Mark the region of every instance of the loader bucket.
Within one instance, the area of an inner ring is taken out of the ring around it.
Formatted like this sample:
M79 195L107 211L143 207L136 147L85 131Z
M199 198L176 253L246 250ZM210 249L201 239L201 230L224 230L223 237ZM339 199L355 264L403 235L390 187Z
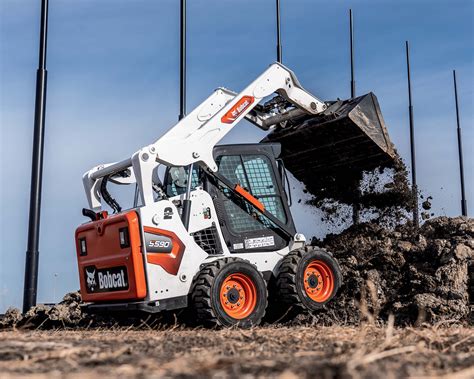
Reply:
M394 160L396 154L387 132L377 99L373 92L359 97L348 100L334 102L324 113L314 116L308 116L299 120L294 120L288 127L279 129L270 133L262 142L279 142L283 148L281 156L287 169L299 180L305 184L307 189L313 193L320 191L322 187L328 188L345 185L350 178L360 178L363 172L377 168L389 166Z

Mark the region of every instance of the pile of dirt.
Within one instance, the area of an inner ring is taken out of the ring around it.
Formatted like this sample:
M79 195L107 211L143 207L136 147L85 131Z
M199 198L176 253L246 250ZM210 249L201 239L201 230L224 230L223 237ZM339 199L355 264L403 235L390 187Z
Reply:
M439 217L428 221L417 230L408 224L391 229L385 228L375 222L355 225L338 235L328 235L323 241L313 240L313 244L325 248L334 253L342 268L344 282L336 298L326 306L326 310L310 315L302 315L292 322L315 322L319 324L357 324L364 320L380 322L385 322L392 313L397 324L402 325L426 322L433 323L444 321L467 321L470 313L468 290L468 265L474 258L474 219L462 217L453 218Z
M26 314L22 314L18 308L9 308L2 319L0 319L0 330L13 328L24 329L58 329L71 328L75 329L92 328L98 329L105 328L125 327L138 328L160 328L177 324L178 320L175 314L170 312L164 312L152 315L140 312L128 313L122 312L106 313L92 313L88 312L81 298L80 291L67 293L61 302L53 305L39 304L31 308Z
M86 324L89 320L88 316L82 311L81 304L81 297L79 292L73 292L65 295L62 301L58 304L50 305L40 304L31 308L24 316L17 308L9 308L0 322L0 329L12 327L33 328L43 327L47 328L56 327L72 327Z

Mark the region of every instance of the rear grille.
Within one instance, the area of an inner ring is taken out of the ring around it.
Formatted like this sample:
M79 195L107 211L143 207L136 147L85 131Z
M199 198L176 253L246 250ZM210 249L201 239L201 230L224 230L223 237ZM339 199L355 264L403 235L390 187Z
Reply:
M215 225L210 227L199 231L192 234L195 241L207 254L212 255L217 255L222 254L222 249L218 234L217 229Z

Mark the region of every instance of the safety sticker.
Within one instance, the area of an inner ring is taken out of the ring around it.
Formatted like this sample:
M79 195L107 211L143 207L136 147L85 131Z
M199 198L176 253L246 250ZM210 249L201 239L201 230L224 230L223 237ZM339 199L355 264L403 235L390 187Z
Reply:
M248 239L245 240L245 248L248 249L252 249L266 247L275 245L273 236L269 236L267 237L263 237Z

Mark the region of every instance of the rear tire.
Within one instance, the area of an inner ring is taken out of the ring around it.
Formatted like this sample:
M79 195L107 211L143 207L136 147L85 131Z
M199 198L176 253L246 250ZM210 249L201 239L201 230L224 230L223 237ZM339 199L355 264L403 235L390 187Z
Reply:
M236 325L240 327L246 328L260 324L265 312L268 302L268 298L266 283L262 275L255 266L244 260L236 258L224 258L204 265L195 278L191 295L192 303L199 321L206 325L227 327Z
M342 274L339 265L330 253L323 249L307 246L307 247L293 251L283 258L276 281L277 292L279 297L282 302L312 311L320 309L335 296L342 283Z

